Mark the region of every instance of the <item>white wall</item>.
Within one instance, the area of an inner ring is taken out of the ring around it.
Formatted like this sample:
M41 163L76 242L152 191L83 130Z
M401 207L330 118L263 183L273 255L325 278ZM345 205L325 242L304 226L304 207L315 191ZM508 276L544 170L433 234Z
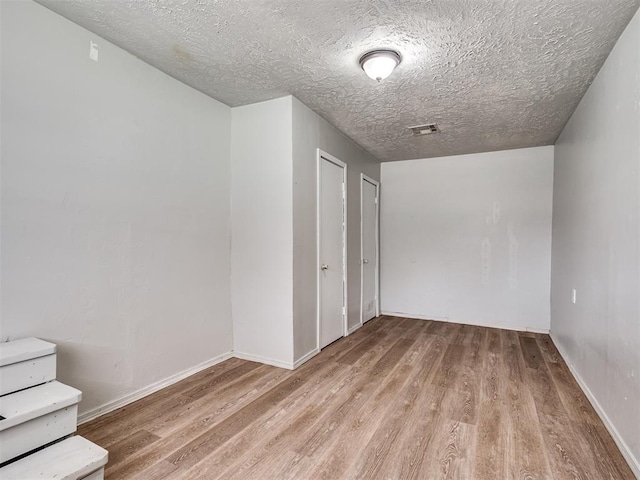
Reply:
M296 362L317 347L317 274L318 268L316 256L317 242L317 147L347 163L347 283L348 297L347 320L351 329L360 323L360 176L362 172L378 181L380 177L380 163L338 130L295 98L293 102L293 200L294 248L293 266L294 350Z
M553 150L551 146L506 151L386 163L382 163L381 209L381 293L382 311L463 323L524 330L545 331L549 330L549 308Z
M229 189L230 165L230 109L162 73L34 2L1 2L2 80L1 102L2 224L2 339L34 335L59 344L59 379L84 391L81 414L231 351ZM89 60L90 40L99 45L99 62Z
M348 318L350 326L357 325L360 317L360 282L359 178L361 171L374 178L379 178L379 163L340 132L296 99L291 96L232 109L232 304L234 328L234 352L239 356L290 368L317 348L317 278L316 247L317 169L316 150L320 148L348 163L348 281L349 299Z
M293 359L293 300L292 296L293 280L292 131L292 96L232 109L232 304L234 331L234 351L241 356L281 366L290 366Z
M613 50L557 142L554 187L551 326L553 339L609 425L636 473L640 477L640 225L638 218L640 211L640 14L636 14ZM576 304L571 303L571 291L577 289Z

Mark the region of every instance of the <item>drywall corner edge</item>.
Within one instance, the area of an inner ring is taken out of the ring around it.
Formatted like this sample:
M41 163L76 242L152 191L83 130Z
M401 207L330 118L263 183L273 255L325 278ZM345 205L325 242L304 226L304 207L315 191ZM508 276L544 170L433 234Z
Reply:
M640 460L635 457L630 449L619 433L598 401L571 362L569 361L569 357L565 349L560 342L551 331L550 336L558 351L581 389L593 407L599 417L603 423L635 476L640 479Z
M350 335L362 327L363 327L364 323L357 323L348 329L347 334L347 336Z
M295 369L294 362L289 362L258 355L242 352L234 351L231 356L237 358L244 360L251 361L289 370Z
M308 361L312 358L319 354L321 350L317 348L315 348L310 351L302 356L298 359L294 361L293 366L294 370L300 366Z

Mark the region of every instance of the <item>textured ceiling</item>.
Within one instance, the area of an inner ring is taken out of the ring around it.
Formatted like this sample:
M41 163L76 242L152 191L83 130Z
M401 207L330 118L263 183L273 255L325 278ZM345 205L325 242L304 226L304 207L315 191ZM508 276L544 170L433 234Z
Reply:
M44 5L123 48L170 75L233 107L291 94L316 111L382 161L439 156L552 144L638 6L640 0L189 0L37 0ZM398 49L404 60L391 77L379 85L365 76L356 62L364 51L381 47ZM407 126L437 121L442 133L414 138Z

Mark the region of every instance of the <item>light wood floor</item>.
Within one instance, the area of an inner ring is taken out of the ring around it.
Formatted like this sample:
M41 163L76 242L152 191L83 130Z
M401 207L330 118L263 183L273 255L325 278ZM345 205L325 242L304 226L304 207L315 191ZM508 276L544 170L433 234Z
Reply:
M107 478L174 479L317 479L366 478L395 479L634 479L633 475L606 430L568 370L548 336L436 322L380 317L323 350L320 354L293 372L238 359L228 360L128 406L80 427L79 433L109 450Z

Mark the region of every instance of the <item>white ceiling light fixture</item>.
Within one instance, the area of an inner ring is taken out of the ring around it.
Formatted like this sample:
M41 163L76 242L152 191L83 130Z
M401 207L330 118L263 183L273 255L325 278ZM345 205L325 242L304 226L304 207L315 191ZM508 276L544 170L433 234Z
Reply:
M386 79L401 62L401 56L396 50L378 49L366 53L360 57L359 63L364 71L370 78L376 80L379 84L382 80Z

